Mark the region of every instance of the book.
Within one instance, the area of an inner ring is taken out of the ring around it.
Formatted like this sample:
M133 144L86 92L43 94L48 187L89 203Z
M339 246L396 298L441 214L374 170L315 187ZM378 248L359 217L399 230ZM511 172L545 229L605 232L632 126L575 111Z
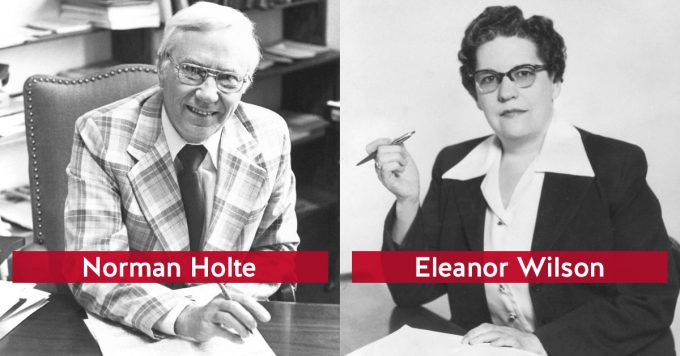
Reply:
M316 45L300 42L288 40L284 40L273 45L268 46L263 49L266 53L297 60L302 59L306 59L315 57L318 54L329 51L328 47Z
M61 4L61 17L87 21L91 23L96 27L118 30L152 27L159 27L161 18L159 6L157 2L140 3L140 4L121 6L104 6L75 4L70 2L66 2Z
M91 29L93 25L88 22L89 21L53 16L55 17L47 17L33 20L26 26L35 29L49 30L53 33L60 34L70 33L84 31Z
M155 0L64 0L70 3L79 5L100 6L104 7L117 6L123 6L145 4L147 4Z

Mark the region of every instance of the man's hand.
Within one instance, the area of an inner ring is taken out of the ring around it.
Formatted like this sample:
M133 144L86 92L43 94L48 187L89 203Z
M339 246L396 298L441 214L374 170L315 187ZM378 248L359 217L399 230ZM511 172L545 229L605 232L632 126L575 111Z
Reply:
M504 347L511 347L535 353L541 355L548 355L540 341L533 333L528 333L509 327L484 323L471 330L463 337L462 342L472 345L480 343L488 343L493 346Z
M269 321L271 317L268 311L253 298L233 292L233 300L229 301L220 296L216 297L207 304L203 306L190 305L181 312L175 323L175 331L178 335L190 337L200 342L206 341L215 336L219 336L227 338L235 337L228 329L235 330L243 339L251 334L250 330L257 328L258 321L263 322Z

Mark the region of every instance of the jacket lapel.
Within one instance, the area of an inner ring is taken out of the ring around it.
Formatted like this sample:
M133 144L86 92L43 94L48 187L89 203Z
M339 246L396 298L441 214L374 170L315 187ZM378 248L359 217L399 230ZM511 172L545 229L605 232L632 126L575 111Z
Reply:
M473 179L461 181L457 180L453 180L454 192L454 196L461 215L463 229L471 251L479 251L483 250L483 243L484 221L486 205L480 186L485 176L481 176Z
M595 178L582 176L551 173L546 173L545 176L540 199L532 244L532 251L539 251L550 250L556 241L561 235L580 207L590 186Z
M256 204L261 205L267 202L262 200L266 196L267 172L265 164L252 123L247 118L240 105L233 116L226 120L222 133L219 153L217 183L210 222L206 235L205 250L248 250L252 241L247 241L247 236L254 236L254 231L244 231L244 228L253 229L257 228L256 224L249 225L253 208Z
M176 178L176 173L165 137L162 133L161 116L162 97L159 92L147 101L144 105L127 151L137 161L127 174L135 196L142 212L149 224L154 234L158 238L163 250L170 251L188 250L189 242L187 224Z

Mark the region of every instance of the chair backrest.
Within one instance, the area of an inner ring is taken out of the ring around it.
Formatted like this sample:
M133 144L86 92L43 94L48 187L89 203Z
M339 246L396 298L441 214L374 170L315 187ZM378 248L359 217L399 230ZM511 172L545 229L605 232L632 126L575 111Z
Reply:
M75 121L79 117L89 111L146 89L158 83L156 67L150 65L126 64L113 67L101 72L79 79L74 80L45 75L36 75L27 79L24 85L25 118L28 152L34 234L34 242L45 247L49 250L64 250L64 206L67 190L66 167L70 160Z

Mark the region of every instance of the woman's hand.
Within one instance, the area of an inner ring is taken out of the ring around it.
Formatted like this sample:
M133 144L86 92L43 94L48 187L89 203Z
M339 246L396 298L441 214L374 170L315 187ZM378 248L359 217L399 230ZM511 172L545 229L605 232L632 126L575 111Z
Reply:
M391 145L391 140L386 138L382 138L373 141L366 146L366 151L370 154L376 150L375 169L378 177L382 184L392 193L396 196L398 203L409 203L418 205L419 201L419 175L415 163L408 152L403 145Z
M541 355L548 355L540 341L534 334L521 331L511 327L494 325L495 324L484 323L471 330L463 337L462 342L472 345L480 343L488 343L493 346L502 347L511 347L528 351Z

